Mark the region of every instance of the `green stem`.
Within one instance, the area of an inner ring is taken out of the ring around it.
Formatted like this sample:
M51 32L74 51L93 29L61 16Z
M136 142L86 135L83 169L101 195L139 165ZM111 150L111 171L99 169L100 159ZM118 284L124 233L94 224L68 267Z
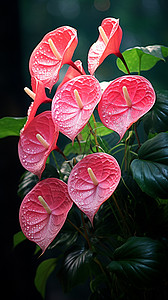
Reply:
M129 234L131 235L130 229L129 228L126 222L122 212L118 204L114 194L112 196L115 204L121 217L121 219L122 219L124 224L127 229Z
M116 149L117 148L121 146L122 146L126 145L123 143L119 143L121 144L118 144L110 149L109 152L109 153Z
M85 237L88 243L89 249L92 250L92 246L89 239L87 231L85 222L83 213L81 210L81 217L84 230L85 234Z
M114 54L121 59L129 75L130 75L130 71L129 70L126 62L121 52L117 52L119 53Z
M84 239L88 240L86 238L86 237L80 229L72 222L71 221L68 217L67 220L80 234L84 237Z
M93 136L95 140L96 148L97 152L99 152L99 146L100 146L97 140L97 137L92 127L91 126L89 120L87 123L91 133Z
M54 152L52 151L51 153L55 164L59 174L60 178L64 177L62 175L62 174L60 170L60 168L57 162Z
M141 146L140 139L139 138L137 130L137 125L135 122L134 126L134 130L135 134L138 144L138 150Z
M108 203L116 220L118 224L118 226L119 226L121 231L123 231L122 227L119 220L118 219L114 209L113 208L109 200Z

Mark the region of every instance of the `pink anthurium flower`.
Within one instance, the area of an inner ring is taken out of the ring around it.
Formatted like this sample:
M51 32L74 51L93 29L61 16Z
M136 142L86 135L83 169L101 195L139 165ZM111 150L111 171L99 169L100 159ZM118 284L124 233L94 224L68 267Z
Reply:
M29 124L23 132L21 133L18 146L18 150L20 161L24 168L29 171L35 174L40 178L45 166L46 161L51 151L57 148L56 143L58 138L59 132L57 125L53 123L52 117L51 115L51 111L45 111L34 118Z
M42 103L46 102L50 102L53 100L46 96L44 85L43 83L35 79L32 81L34 82L33 84L35 92L31 91L29 88L25 87L24 89L27 94L33 99L33 101L30 106L28 110L27 122L26 123L23 129L24 131L29 124L34 118L38 108Z
M156 99L155 92L150 82L145 78L141 76L135 75L129 75L120 77L112 81L105 90L103 94L100 102L98 108L99 115L102 122L105 126L117 132L120 136L120 140L121 140L128 128L147 112L149 111L154 104Z
M107 18L102 21L101 27L100 25L99 30L99 35L98 39L91 47L88 54L88 69L91 75L93 75L98 66L102 63L107 56L111 54L119 55L120 57L120 53L119 49L122 37L122 30L120 26L119 25L119 19L111 18Z
M71 59L78 42L76 29L68 26L62 26L46 34L42 40L37 46L32 53L30 58L29 65L30 74L38 80L42 81L45 87L49 88L51 90L54 84L58 81L59 75L59 71L63 64L67 64L71 63Z
M26 195L21 204L19 214L19 219L21 228L25 236L30 240L36 243L42 249L43 253L49 245L54 239L64 224L68 213L71 208L73 203L68 193L67 184L60 180L56 178L48 178L41 181Z
M57 90L64 84L68 81L76 77L82 75L80 74L86 75L86 74L83 68L82 63L80 60L78 60L74 62L74 64L77 68L76 70L74 67L70 66L67 71L62 82L61 83L58 87Z
M70 174L68 181L68 191L74 203L78 206L80 210L84 212L93 224L93 220L94 216L103 202L104 202L109 198L116 188L120 180L121 175L121 171L118 163L115 158L108 154L104 153L94 153L87 156L75 165Z
M63 85L56 93L53 99L52 104L52 114L53 120L58 126L60 131L68 137L73 141L75 137L79 134L84 127L88 121L94 109L100 100L101 96L101 90L99 82L93 76L89 75L82 75L70 80Z

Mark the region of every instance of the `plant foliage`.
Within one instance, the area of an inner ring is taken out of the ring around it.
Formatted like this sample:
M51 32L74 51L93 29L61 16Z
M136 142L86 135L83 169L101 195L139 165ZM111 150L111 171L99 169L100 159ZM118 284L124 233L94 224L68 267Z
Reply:
M45 298L46 285L51 273L60 280L64 293L68 293L77 286L85 283L90 289L90 300L115 299L131 300L156 299L162 290L163 299L167 299L168 261L168 124L168 90L155 91L155 87L145 78L141 76L141 71L148 71L160 61L165 61L168 54L168 47L157 45L127 49L121 54L119 49L122 36L122 32L118 19L106 18L99 28L99 37L89 50L88 65L90 75L86 75L80 60L73 62L72 57L77 44L77 30L68 26L59 27L45 36L32 53L29 66L32 82L32 91L26 88L26 92L35 100L30 106L27 118L17 118L5 117L0 120L0 138L13 135L20 136L19 147L20 161L27 171L22 175L19 185L18 194L22 201L20 212L20 223L26 235L20 231L14 235L14 247L18 247L26 238L39 244L45 254L40 257L34 283L40 294ZM93 74L109 54L117 55L117 67L127 75L100 84ZM67 63L69 68L61 85L57 87L53 100L46 97L45 88L51 89L58 80L60 68ZM45 101L52 101L51 112L42 112L43 122L40 115L35 116L38 106ZM58 130L67 136L66 143L59 148Z

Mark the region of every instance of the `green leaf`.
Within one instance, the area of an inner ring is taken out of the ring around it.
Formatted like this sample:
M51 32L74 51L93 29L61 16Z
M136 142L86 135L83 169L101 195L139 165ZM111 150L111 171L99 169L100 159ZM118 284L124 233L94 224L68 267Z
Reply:
M32 188L37 184L39 180L38 176L33 174L33 173L27 171L22 175L18 188L18 194L21 199L23 199ZM59 175L55 167L49 164L46 164L45 170L43 172L41 178L41 180L48 178L59 178Z
M96 135L99 136L105 136L111 134L113 131L110 129L104 126L101 122L96 122L94 125L94 121L92 116L91 115L89 122L94 132L96 132ZM81 130L82 140L86 141L88 137L89 133L90 135L90 130L87 124L86 125L82 131Z
M26 122L27 117L21 118L9 117L5 117L0 119L0 138L3 138L9 136L20 136L20 131L23 127Z
M24 235L22 231L21 231L17 232L17 233L13 235L13 246L14 248L22 242L27 239L25 235Z
M89 264L91 261L93 254L90 250L87 250L84 248L78 250L70 252L66 257L64 263L63 269L62 269L60 274L60 278L63 284L64 290L66 292L67 292L73 287L77 285L86 281L88 277L89 273Z
M18 188L18 194L21 199L23 199L27 194L37 183L39 181L38 176L34 175L33 173L27 171L22 175Z
M167 198L168 190L168 133L159 133L158 135L147 141L142 145L138 153L138 159L133 160L131 164L131 168L133 175L133 177L142 190L142 191L146 193L152 197Z
M71 154L75 154L75 155L84 153L89 151L90 150L90 146L89 143L84 142L80 142L80 147L78 142L74 142L73 146L72 147L72 143L70 143L65 146L64 153L65 156L69 156Z
M122 54L125 60L130 71L130 73L135 72L146 71L150 69L155 66L156 63L161 60L164 61L166 56L167 58L168 54L168 47L163 46L159 45L154 45L152 46L140 47L136 47L125 50ZM117 61L117 65L120 70L127 74L127 71L122 61L118 58Z
M166 91L157 92L157 98L155 104L151 110L143 117L144 128L147 134L156 132L158 133L164 131L168 131L168 90L164 90Z
M165 251L163 244L161 242L145 237L131 237L121 246L115 250L114 255L114 260L109 264L108 269L112 272L116 273L118 279L126 280L134 285L138 287L145 287L155 285L157 280L162 280L163 276L167 269L167 263Z
M36 271L36 273L34 282L37 289L40 293L43 298L45 297L45 292L47 280L52 272L53 272L56 266L57 260L59 259L55 258L49 258L51 259L44 260L38 267Z

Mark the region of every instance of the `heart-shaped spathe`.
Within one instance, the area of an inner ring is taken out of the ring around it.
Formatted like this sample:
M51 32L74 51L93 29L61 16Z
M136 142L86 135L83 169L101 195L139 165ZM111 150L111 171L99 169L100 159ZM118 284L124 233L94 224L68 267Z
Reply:
M68 192L74 203L78 206L80 210L84 212L93 224L93 220L94 216L103 202L104 202L109 198L116 188L120 180L121 175L121 171L118 163L115 158L108 154L104 153L93 153L85 157L75 165L70 174L68 181ZM95 185L92 180L88 172L88 168L91 168L97 180L97 184Z
M52 104L52 113L53 121L58 125L60 132L69 137L73 142L75 137L79 134L84 127L88 121L94 109L99 102L101 98L101 88L99 83L97 79L90 75L81 75L70 80L63 85L56 93L53 99ZM80 108L75 97L75 90L77 91L82 102L83 106Z
M59 76L59 72L63 64L66 64L70 62L78 42L76 29L68 26L62 26L46 34L39 44L37 46L32 53L30 58L29 65L30 74L38 80L42 81L45 87L49 88L51 90L53 86L58 80ZM51 42L52 39L52 43L50 45L49 41Z
M103 124L110 129L116 131L120 136L120 140L121 140L128 128L147 112L149 111L154 104L156 99L155 92L150 82L145 78L141 76L137 75L126 75L118 78L112 81L105 90L102 95L101 101L98 106L98 110L100 118ZM123 91L123 87L126 87L131 103L127 103Z
M19 214L19 219L21 228L25 236L30 240L34 242L39 245L43 252L46 250L46 249L56 236L62 227L67 217L67 215L73 204L73 203L68 193L67 184L60 180L56 178L49 178L40 182L26 195L21 204ZM50 211L48 212L44 207L39 200L39 196L43 198L47 207Z
M35 174L40 178L45 166L46 161L49 155L53 150L57 148L56 143L58 138L59 132L58 127L55 123L54 125L51 114L51 111L45 111L34 118L29 124L24 131L21 132L18 146L18 150L20 161L24 168L29 171ZM45 140L46 144L40 142L37 137L37 134L40 134L43 139Z

